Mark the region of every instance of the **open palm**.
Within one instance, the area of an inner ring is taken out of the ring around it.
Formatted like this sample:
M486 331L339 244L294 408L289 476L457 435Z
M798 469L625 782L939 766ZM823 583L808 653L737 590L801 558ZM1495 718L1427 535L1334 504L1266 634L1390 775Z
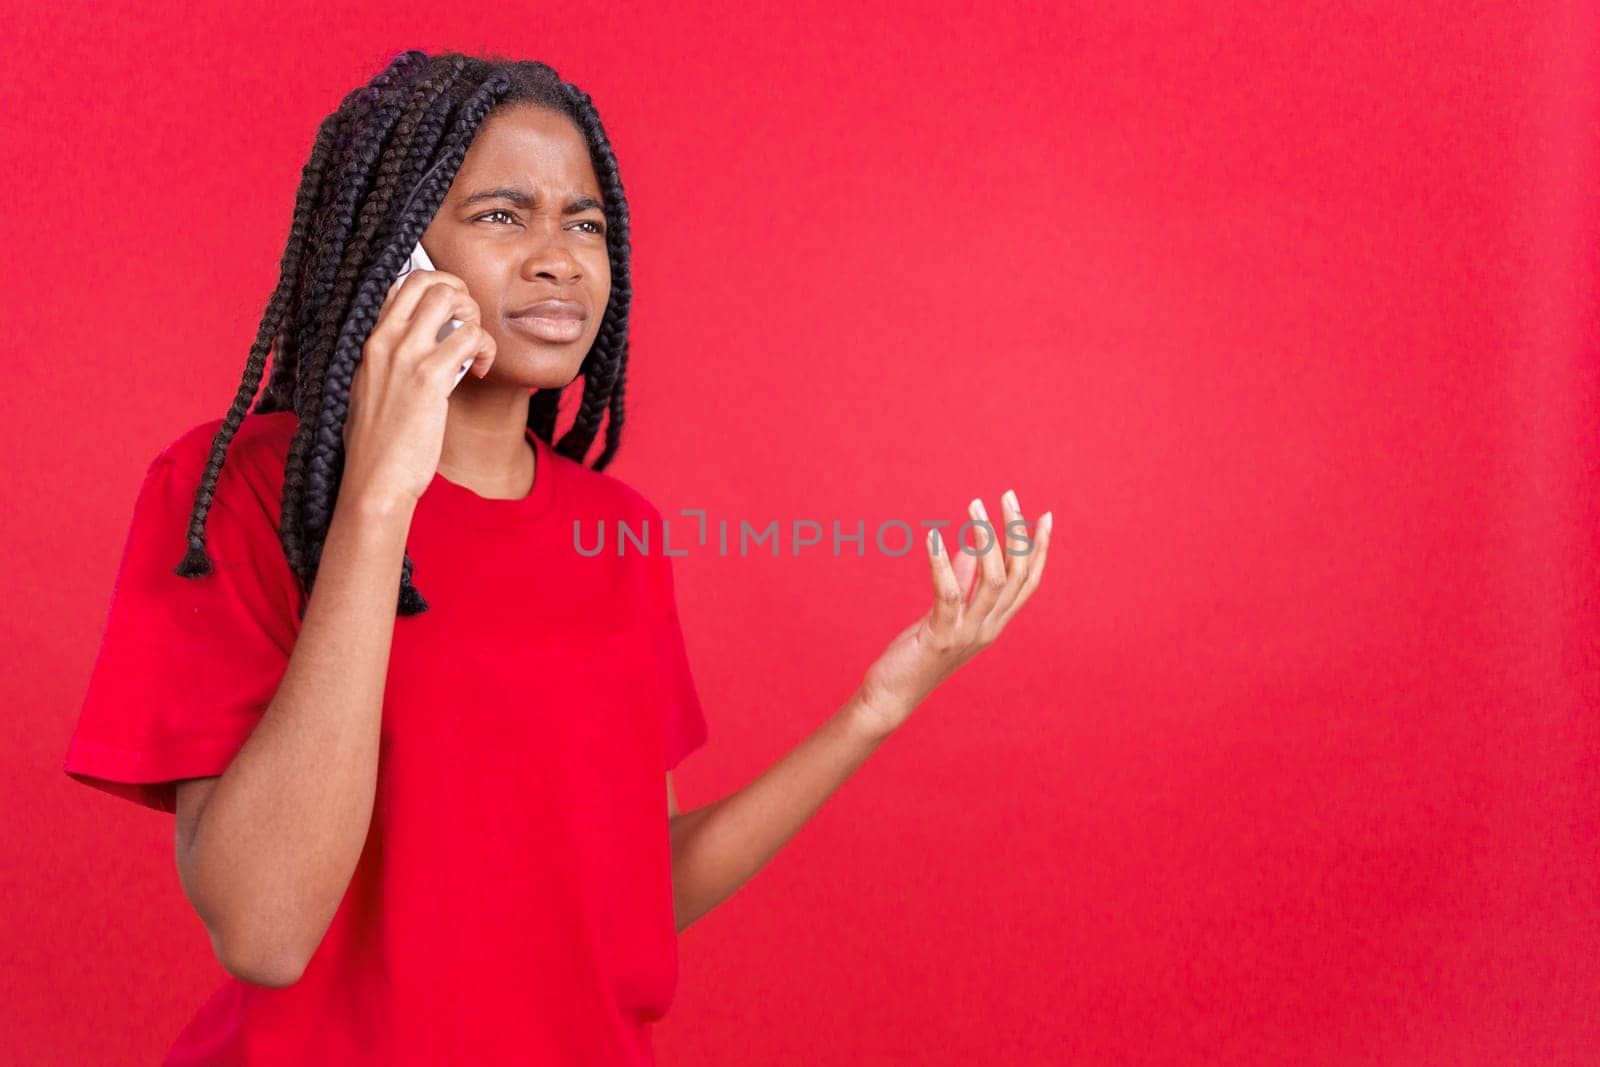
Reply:
M1043 514L1030 541L1018 532L1023 518L1013 492L1001 496L1005 519L999 529L979 527L977 552L959 551L952 562L937 531L932 529L926 542L935 600L929 610L899 633L867 671L860 690L864 706L862 713L874 731L886 735L899 727L937 685L995 640L1037 587L1045 566L1050 537L1051 513ZM981 498L970 503L968 512L976 522L989 522Z

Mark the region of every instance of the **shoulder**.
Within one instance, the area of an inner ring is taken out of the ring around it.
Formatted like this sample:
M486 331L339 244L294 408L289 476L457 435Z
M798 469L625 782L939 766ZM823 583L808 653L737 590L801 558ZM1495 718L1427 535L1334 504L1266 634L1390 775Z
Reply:
M287 462L289 449L297 424L297 416L291 411L260 414L246 414L229 444L225 457L224 469L238 460L241 467L258 469L264 466L281 474ZM167 443L156 456L156 462L168 461L183 469L203 469L225 420L219 416L190 426Z
M246 509L252 504L268 515L276 526L289 450L297 424L297 416L291 411L246 415L226 448L216 484L215 501L229 509ZM218 416L192 425L172 438L151 461L150 472L194 490L199 486L224 419Z

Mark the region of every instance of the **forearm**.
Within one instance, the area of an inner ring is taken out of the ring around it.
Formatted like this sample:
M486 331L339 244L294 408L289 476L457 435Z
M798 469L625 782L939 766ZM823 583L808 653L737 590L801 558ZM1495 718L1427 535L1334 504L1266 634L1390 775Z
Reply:
M180 881L226 963L262 974L295 975L314 951L341 901L368 834L374 799L382 701L394 627L394 601L410 519L409 509L378 509L348 497L339 502L327 539L317 582L279 688L248 739L219 778L195 820L189 840L177 839Z
M886 737L893 733L944 679L993 641L1037 586L1044 569L1050 537L1051 515L1046 511L1038 525L1037 548L1019 554L984 551L979 565L965 552L955 566L940 548L942 542L933 530L926 541L935 601L927 613L901 631L864 675L860 688L836 713L762 775L737 792L669 820L674 913L680 932L737 890L767 862ZM1023 518L1013 492L1003 496L1008 535ZM975 520L987 521L981 498L972 500L967 510Z
M672 863L672 885L676 927L680 932L735 892L769 860L888 736L868 725L859 693L767 770L737 792L677 816L669 822Z

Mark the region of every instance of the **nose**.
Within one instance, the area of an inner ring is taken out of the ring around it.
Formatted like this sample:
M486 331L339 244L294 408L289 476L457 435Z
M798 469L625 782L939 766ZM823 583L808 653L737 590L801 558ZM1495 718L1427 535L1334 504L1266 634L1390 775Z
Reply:
M529 236L530 246L523 260L521 268L524 279L545 279L559 285L568 285L582 278L582 269L579 260L568 245L568 232L557 224L553 233L542 227L534 226Z

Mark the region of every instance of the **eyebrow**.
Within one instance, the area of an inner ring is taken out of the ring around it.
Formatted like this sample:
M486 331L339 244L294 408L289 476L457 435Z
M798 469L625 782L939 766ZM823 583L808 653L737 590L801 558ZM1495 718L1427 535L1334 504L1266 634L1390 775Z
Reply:
M475 192L465 197L460 203L463 207L488 200L505 200L525 209L532 207L534 200L533 194L519 187L498 187ZM585 194L570 194L563 210L563 215L575 215L591 210L603 210L603 205L599 200Z

